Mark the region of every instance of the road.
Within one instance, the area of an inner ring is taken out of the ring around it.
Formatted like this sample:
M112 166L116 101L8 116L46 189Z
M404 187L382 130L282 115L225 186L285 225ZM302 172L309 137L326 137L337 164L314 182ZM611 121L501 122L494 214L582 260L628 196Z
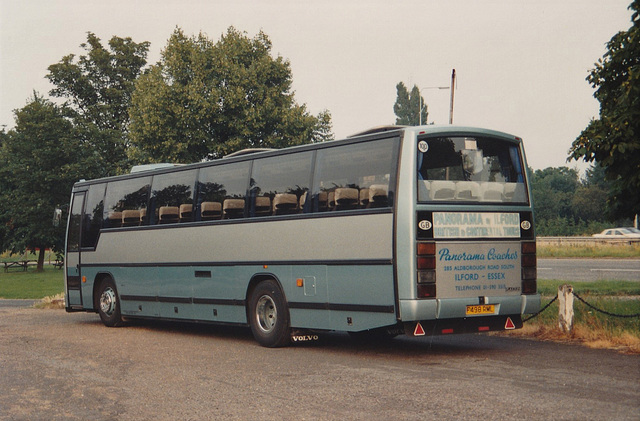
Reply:
M538 279L553 279L571 281L594 281L604 279L636 281L640 282L640 259L545 259L538 258Z
M324 335L320 342L299 344L283 349L263 349L252 340L249 329L168 323L136 323L120 328L104 328L96 314L66 313L62 310L0 308L0 420L224 419L299 420L392 420L583 419L638 420L640 413L640 358L609 351L495 335L465 335L419 339L399 338L386 343L364 344L352 341L346 334Z
M41 300L23 299L0 299L0 307L29 307L40 301Z

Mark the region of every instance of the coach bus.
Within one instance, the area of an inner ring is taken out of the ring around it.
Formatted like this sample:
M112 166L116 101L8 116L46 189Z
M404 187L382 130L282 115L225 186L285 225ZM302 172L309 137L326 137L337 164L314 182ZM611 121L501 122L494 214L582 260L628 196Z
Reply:
M209 162L139 169L131 174L75 183L72 192L66 242L65 275L66 311L97 312L106 326L118 326L128 319L143 318L248 325L258 343L268 347L284 346L294 341L316 338L321 331L348 331L356 336L437 335L522 328L522 315L539 311L534 224L522 139L492 130L451 126L385 127L362 132L346 139L275 150L253 150Z

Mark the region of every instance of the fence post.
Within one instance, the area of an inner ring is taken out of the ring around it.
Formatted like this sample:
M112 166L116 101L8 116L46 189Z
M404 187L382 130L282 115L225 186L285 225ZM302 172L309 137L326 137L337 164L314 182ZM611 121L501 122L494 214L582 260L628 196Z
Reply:
M574 314L573 307L573 286L565 284L559 287L558 290L559 317L558 320L560 329L566 333L570 333L572 329L573 319Z

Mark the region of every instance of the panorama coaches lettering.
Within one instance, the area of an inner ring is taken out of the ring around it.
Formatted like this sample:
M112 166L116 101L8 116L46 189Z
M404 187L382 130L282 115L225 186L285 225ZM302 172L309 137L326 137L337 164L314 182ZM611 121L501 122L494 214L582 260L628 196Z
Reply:
M66 240L65 273L66 311L97 312L106 326L119 326L131 318L165 319L250 326L256 341L270 348L315 339L325 331L346 331L356 335L413 336L488 331L521 328L523 315L539 311L540 299L536 284L536 251L531 199L527 182L524 152L521 138L491 130L451 126L389 127L366 131L346 139L275 150L250 150L210 162L137 168L131 174L75 183L72 192Z

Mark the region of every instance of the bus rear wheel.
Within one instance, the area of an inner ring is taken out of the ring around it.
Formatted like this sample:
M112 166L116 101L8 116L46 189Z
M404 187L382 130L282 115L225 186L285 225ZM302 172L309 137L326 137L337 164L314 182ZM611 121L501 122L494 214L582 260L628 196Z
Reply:
M98 312L103 323L109 327L114 327L122 325L123 321L121 315L120 304L115 284L112 279L107 278L102 281L98 293L98 298L97 302L98 306Z
M253 335L257 342L261 345L267 347L280 347L288 345L290 341L290 323L289 314L284 295L280 289L279 285L273 280L266 280L257 285L250 295L249 321Z

